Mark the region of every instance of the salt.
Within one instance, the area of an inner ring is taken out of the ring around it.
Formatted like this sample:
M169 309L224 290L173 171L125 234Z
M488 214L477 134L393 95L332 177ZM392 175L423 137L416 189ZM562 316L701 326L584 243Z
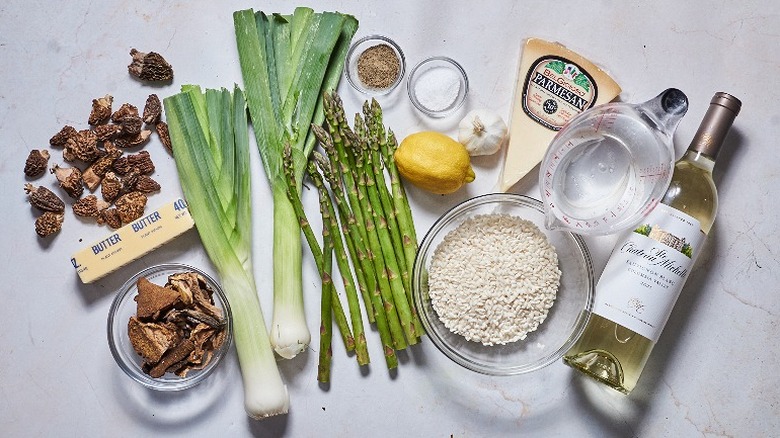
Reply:
M458 75L450 69L443 67L437 67L423 72L415 84L415 96L422 106L432 111L440 111L445 110L451 106L455 101L460 91L461 85Z

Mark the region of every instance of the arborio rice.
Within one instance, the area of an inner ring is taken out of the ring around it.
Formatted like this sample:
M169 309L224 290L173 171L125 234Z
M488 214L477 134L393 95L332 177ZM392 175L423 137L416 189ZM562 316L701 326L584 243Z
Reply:
M486 214L470 218L445 236L432 257L428 280L431 303L443 324L451 331L473 341L487 345L504 344L524 339L544 321L556 297L561 275L555 250L538 227L530 221L505 214Z

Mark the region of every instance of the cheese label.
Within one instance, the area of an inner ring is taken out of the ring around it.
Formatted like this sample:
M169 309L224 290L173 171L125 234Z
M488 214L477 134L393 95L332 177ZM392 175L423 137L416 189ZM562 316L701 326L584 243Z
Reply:
M90 283L141 257L195 226L184 199L180 198L118 229L104 238L94 242L76 253L71 257L71 262L83 283Z
M575 116L594 105L597 97L597 84L585 70L575 63L565 58L556 56L548 56L537 59L533 64L526 77L522 97L523 111L531 118L543 126L554 131L558 131Z

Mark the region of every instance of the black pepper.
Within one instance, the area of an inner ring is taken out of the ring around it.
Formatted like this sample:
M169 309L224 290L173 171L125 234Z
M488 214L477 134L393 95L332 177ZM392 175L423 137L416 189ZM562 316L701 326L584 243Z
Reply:
M399 57L389 45L385 44L379 44L370 47L361 53L357 62L357 71L359 80L365 85L371 88L384 89L393 85L399 76L401 67Z

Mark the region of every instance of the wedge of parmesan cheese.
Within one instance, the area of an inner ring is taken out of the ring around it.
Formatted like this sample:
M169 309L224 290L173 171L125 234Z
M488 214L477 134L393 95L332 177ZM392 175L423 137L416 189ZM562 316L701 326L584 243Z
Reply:
M526 41L522 52L509 131L510 137L499 182L499 189L505 192L540 163L551 141L560 129L571 119L585 110L597 105L609 102L619 95L621 88L612 78L590 61L560 44L533 38Z

